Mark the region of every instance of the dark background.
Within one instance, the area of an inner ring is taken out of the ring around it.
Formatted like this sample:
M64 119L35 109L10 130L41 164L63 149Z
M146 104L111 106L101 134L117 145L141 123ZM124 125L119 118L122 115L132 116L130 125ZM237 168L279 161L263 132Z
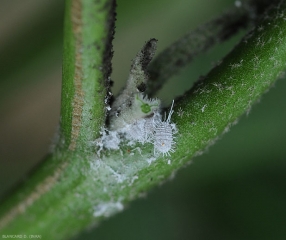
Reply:
M254 106L248 116L243 116L238 123L202 156L193 159L192 164L179 171L174 179L150 191L145 199L140 199L131 203L127 210L102 223L98 228L80 235L77 239L131 240L216 239L285 239L286 233L286 111L285 102L286 83L284 79L278 81L274 87L262 98L260 103ZM49 0L1 0L0 5L0 197L12 186L22 179L29 170L44 157L49 148L59 120L64 1ZM114 45L115 54L113 61L114 66L112 78L115 82L113 92L118 92L127 78L131 60L147 39L154 37L158 39L158 53L187 31L211 19L233 4L233 0L218 0L214 1L200 0L148 0L142 1L118 0L118 12ZM159 94L165 105L169 104L172 99L188 89L199 76L206 73L213 63L231 49L239 39L239 35L227 43L218 47L197 59L192 65L182 70L181 74L171 79Z

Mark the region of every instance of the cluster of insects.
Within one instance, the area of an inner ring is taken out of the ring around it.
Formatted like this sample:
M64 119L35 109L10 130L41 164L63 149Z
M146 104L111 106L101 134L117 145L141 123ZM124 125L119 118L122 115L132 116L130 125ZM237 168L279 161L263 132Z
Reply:
M143 143L149 142L154 145L154 155L162 154L167 155L174 151L174 135L177 131L175 123L171 123L171 118L173 111L173 106L174 102L173 101L171 109L166 120L162 120L162 116L157 109L152 115L152 116L144 118L137 120L132 124L128 125L124 128L120 129L119 132L123 134L125 138L131 141Z
M174 100L173 102L168 117L163 120L161 112L160 100L156 98L150 100L144 93L146 89L148 78L147 67L155 52L157 40L155 39L150 39L138 53L132 63L129 77L126 86L112 104L109 112L108 123L108 129L103 129L101 140L96 144L102 149L103 147L107 149L119 149L120 142L127 139L131 145L137 142L144 143L149 142L154 145L154 155L163 154L163 156L168 155L172 152L174 152L175 141L174 140L174 135L177 131L175 124L171 122L171 117L173 113Z

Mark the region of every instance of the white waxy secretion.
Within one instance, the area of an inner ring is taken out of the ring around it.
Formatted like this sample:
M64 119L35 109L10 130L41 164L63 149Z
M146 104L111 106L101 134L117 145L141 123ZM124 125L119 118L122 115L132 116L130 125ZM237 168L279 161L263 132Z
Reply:
M175 124L170 123L172 114L173 112L173 106L174 102L173 100L172 104L168 117L165 121L160 121L160 122L156 124L154 138L154 154L158 153L162 153L164 157L164 155L170 155L170 152L174 152L174 144L175 144L173 135L176 132L176 128Z

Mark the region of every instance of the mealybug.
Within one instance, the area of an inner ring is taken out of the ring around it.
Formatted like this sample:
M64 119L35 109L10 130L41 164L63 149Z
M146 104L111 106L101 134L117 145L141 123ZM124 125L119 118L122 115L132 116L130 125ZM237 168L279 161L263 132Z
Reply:
M161 120L161 116L159 112L155 111L152 116L141 119L137 121L133 124L126 127L121 130L121 132L125 134L126 138L130 140L134 140L143 143L148 142L152 142L154 137L154 133L157 122L158 124Z
M168 117L165 121L160 121L160 122L156 124L154 138L154 154L158 153L162 153L164 155L162 156L169 155L170 155L170 152L174 152L173 146L175 144L173 135L176 131L176 125L170 123L171 119L171 116L173 112L173 106L174 102L173 100L172 104Z

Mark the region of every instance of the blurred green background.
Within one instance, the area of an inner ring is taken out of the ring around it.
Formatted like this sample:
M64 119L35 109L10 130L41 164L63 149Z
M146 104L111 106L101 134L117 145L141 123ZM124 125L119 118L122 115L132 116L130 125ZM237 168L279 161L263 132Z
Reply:
M248 116L243 116L237 124L203 155L195 158L189 166L178 171L174 179L148 193L147 197L132 202L125 211L102 223L96 230L92 229L78 236L76 240L87 239L114 240L120 239L131 240L215 239L286 239L286 110L285 103L286 80L282 79L262 98L260 103L254 106ZM0 198L13 185L25 178L25 174L43 158L48 150L58 123L59 116L61 75L64 1L50 0L1 0L0 5ZM176 0L138 1L118 0L116 31L114 42L113 76L115 94L123 86L129 71L131 60L147 39L154 37L158 39L158 53L187 31L211 19L233 4L234 0ZM206 73L213 63L231 49L240 38L237 37L200 57L190 66L184 69L179 76L173 77L159 94L165 104L192 86L193 82L201 75ZM47 235L42 239L49 239Z

